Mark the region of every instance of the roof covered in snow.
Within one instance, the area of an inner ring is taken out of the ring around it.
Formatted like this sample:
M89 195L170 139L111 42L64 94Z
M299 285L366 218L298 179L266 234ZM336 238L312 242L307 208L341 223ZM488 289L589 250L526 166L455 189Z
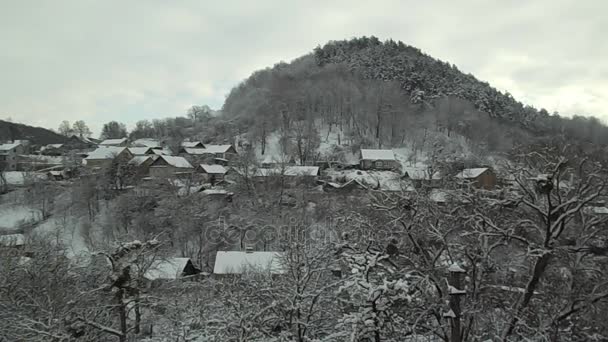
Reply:
M162 159L167 162L167 164L177 168L193 168L193 167L185 158L177 156L170 156L162 155L158 157L158 159Z
M361 159L366 160L396 160L394 153L392 150L382 149L361 149Z
M101 142L100 145L105 145L109 146L118 145L125 143L127 140L127 138L122 138L118 139L107 139Z
M156 155L172 155L172 152L170 150L166 149L161 149L163 150L157 149L152 149L152 152Z
M204 171L205 173L214 174L224 174L228 171L221 165L219 165L213 164L214 165L204 164L200 164L200 166Z
M110 146L104 146L98 148L90 153L88 155L85 159L89 160L106 159L112 159L114 158L128 148L124 147Z
M8 235L0 235L0 246L11 247L17 246L21 246L25 244L25 236L22 234L10 234Z
M148 138L141 138L143 139L138 139L134 141L133 141L131 145L135 147L150 147L148 148L160 147L161 143L157 140Z
M157 157L154 155L146 155L144 156L136 156L132 158L129 162L129 164L132 164L138 166L142 165L145 162L149 160L153 160Z
M200 141L183 141L181 144L182 147L192 148L196 148L201 147L199 148L203 148L206 146Z
M225 153L233 146L231 145L206 145L205 149L207 152L205 153L214 153L212 154L219 153Z
M149 147L128 147L129 151L134 155L143 155L152 153L152 149Z
M4 144L0 144L0 151L7 151L17 147L22 144L18 143L6 143Z
M228 190L220 189L206 189L200 192L205 195L228 195L233 193L226 191Z
M282 253L278 252L256 251L249 252L241 251L217 251L214 269L214 274L237 274L244 273L247 269L260 270L270 270L271 273L276 274L280 274L285 272L281 264Z
M181 277L184 270L190 260L189 258L163 258L165 259L154 260L151 265L145 273L144 277L150 280L163 279L177 279Z
M469 169L465 169L460 172L456 175L456 178L467 179L472 179L476 178L489 169L487 168L471 168Z

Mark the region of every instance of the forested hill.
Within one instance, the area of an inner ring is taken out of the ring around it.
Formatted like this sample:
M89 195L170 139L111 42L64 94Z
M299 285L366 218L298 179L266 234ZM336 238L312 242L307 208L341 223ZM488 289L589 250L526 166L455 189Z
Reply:
M476 108L493 116L514 120L526 126L531 126L536 120L538 115L549 116L545 109L538 111L517 101L508 93L504 94L492 87L488 83L480 81L470 74L464 74L456 66L436 59L423 53L417 48L390 40L383 42L374 37L363 37L350 40L334 41L314 50L314 54L318 64L322 66L331 63L345 63L350 70L358 72L365 78L399 82L400 87L410 96L413 103L427 101L451 95L467 100L474 104Z
M522 104L507 93L502 93L488 84L460 71L456 66L437 60L406 44L390 40L383 42L374 37L363 37L349 40L333 41L289 63L280 63L271 68L257 71L230 92L223 107L224 116L250 133L253 139L262 142L270 131L291 128L292 124L312 119L323 122L324 126L338 126L348 137L351 143L369 146L396 146L404 143L404 138L419 134L420 129L430 129L448 134L454 132L468 139L470 144L484 146L485 150L502 151L511 148L514 142L525 143L538 138L569 140L602 145L608 144L608 129L595 118L577 116L566 118Z
M29 126L27 125L0 120L0 141L8 141L24 139L30 140L34 144L43 145L57 143L62 143L67 139L65 137L45 128Z

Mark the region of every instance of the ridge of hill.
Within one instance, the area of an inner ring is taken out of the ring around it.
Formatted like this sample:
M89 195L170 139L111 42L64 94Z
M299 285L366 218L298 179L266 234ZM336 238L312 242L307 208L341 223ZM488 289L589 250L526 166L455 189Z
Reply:
M0 141L8 141L25 139L30 140L33 144L40 145L52 144L65 142L67 138L48 129L40 127L29 126L27 125L0 120Z

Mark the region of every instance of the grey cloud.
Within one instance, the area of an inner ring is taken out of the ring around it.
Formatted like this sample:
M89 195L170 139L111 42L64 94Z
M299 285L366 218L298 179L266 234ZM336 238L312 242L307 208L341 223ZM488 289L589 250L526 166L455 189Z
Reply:
M294 3L282 1L225 1L213 4L207 1L162 2L74 1L14 1L0 12L0 114L20 121L55 128L61 120L84 119L97 129L107 120L116 119L132 123L140 119L182 114L189 105L206 103L219 108L228 90L257 69L267 67L281 60L289 61L328 41L364 35L375 35L382 39L392 38L416 46L432 56L448 61L535 106L556 109L565 114L571 111L608 118L608 86L605 76L608 72L608 44L601 44L608 25L602 16L608 9L604 2L556 1L515 2L474 0L465 2L339 1L313 1Z

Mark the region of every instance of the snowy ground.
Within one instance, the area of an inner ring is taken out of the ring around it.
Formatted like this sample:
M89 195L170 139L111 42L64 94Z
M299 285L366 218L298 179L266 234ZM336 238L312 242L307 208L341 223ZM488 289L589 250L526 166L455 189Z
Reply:
M51 218L37 226L32 233L42 235L51 239L51 241L59 241L66 247L69 257L79 256L89 253L89 249L85 240L83 230L85 225L78 218L72 217L65 218Z
M349 181L355 179L367 185L371 188L375 189L379 187L379 190L395 191L408 190L413 190L408 182L401 180L401 175L398 173L390 171L374 171L352 170L337 171L335 170L328 170L325 175L332 181L340 183L344 183Z
M46 177L45 175L38 173L29 172L15 171L5 171L4 174L6 180L9 185L18 186L24 185L27 178L30 177L37 177L40 179L45 179Z
M20 205L4 204L0 206L0 231L7 231L13 230L19 227L20 223L27 221L40 221L40 216L39 212L28 207Z

